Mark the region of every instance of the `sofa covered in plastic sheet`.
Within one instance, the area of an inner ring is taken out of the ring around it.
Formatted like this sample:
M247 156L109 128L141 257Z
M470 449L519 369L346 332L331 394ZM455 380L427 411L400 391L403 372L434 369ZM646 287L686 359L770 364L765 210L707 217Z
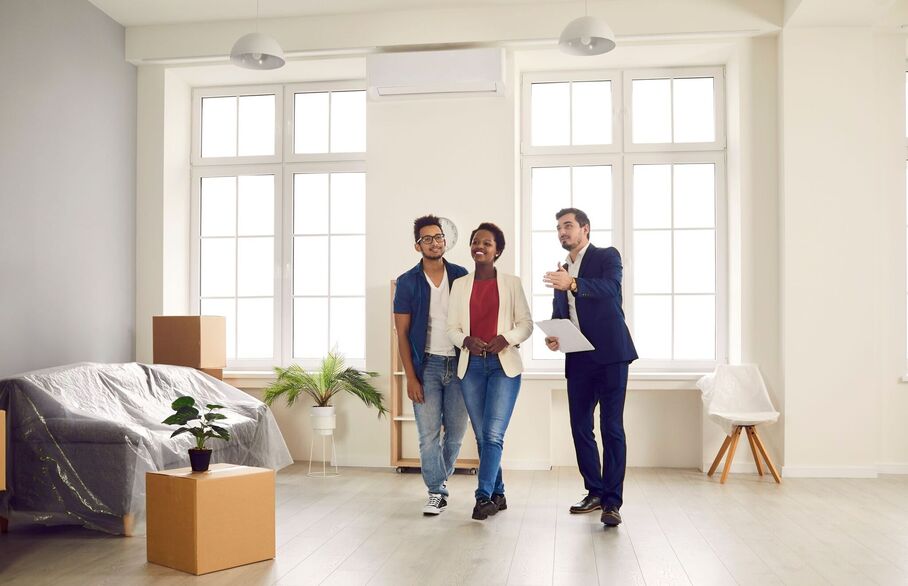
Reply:
M195 444L189 433L171 439L175 427L160 424L172 411L170 405L177 396L190 395L200 402L222 404L227 419L221 423L231 431L230 442L210 438L206 446L213 450L211 461L279 469L293 462L269 407L242 391L191 368L164 365L83 363L23 374L0 381L0 409L8 410L8 490L0 493L0 516L47 525L79 525L115 534L128 534L142 530L145 504L145 472L190 466L187 450Z

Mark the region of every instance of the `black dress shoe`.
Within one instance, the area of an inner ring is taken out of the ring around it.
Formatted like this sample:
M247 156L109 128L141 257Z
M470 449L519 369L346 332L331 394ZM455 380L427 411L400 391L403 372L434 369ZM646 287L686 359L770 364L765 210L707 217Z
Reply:
M502 511L507 509L507 503L506 498L504 494L495 493L491 497L491 501L498 507L498 511Z
M609 506L604 508L601 515L601 521L605 526L612 527L618 526L622 521L618 508L613 506Z
M600 497L587 494L580 502L576 503L570 507L570 513L575 514L592 512L601 508L601 504Z
M499 510L496 504L491 500L481 496L476 502L472 514L472 519L479 520L485 520L490 516L496 514Z

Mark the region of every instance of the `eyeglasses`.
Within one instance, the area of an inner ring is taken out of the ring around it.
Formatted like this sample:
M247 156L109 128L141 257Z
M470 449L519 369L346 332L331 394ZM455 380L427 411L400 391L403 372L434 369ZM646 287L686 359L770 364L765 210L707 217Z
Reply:
M422 236L415 241L424 245L430 245L433 241L440 244L445 241L445 235L442 233L438 233L440 234Z

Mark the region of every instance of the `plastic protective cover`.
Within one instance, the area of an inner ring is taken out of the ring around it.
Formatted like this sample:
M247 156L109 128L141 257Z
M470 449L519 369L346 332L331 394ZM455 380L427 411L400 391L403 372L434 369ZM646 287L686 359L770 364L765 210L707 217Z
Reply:
M83 363L28 373L0 381L0 408L8 411L8 490L0 493L0 516L47 525L79 525L114 534L142 531L145 505L145 472L189 466L188 449L194 446L195 438L188 433L171 439L175 427L160 423L173 412L170 405L177 396L189 395L201 404L216 403L227 407L220 411L228 418L221 423L231 431L231 440L209 439L206 446L213 450L211 463L223 462L278 470L293 462L271 411L266 405L242 391L191 368L164 365Z
M714 372L699 379L697 385L702 393L702 398L710 418L723 428L726 435L730 435L734 426L751 425L774 422L778 419L779 413L775 410L758 368L752 364L745 365L719 365Z

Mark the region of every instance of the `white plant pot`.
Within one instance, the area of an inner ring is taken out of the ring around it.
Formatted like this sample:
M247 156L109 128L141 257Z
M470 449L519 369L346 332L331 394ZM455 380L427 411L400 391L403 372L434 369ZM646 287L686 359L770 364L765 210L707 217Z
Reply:
M313 406L311 410L311 419L313 432L318 435L323 435L328 436L332 435L336 426L335 406L321 407L317 407Z

